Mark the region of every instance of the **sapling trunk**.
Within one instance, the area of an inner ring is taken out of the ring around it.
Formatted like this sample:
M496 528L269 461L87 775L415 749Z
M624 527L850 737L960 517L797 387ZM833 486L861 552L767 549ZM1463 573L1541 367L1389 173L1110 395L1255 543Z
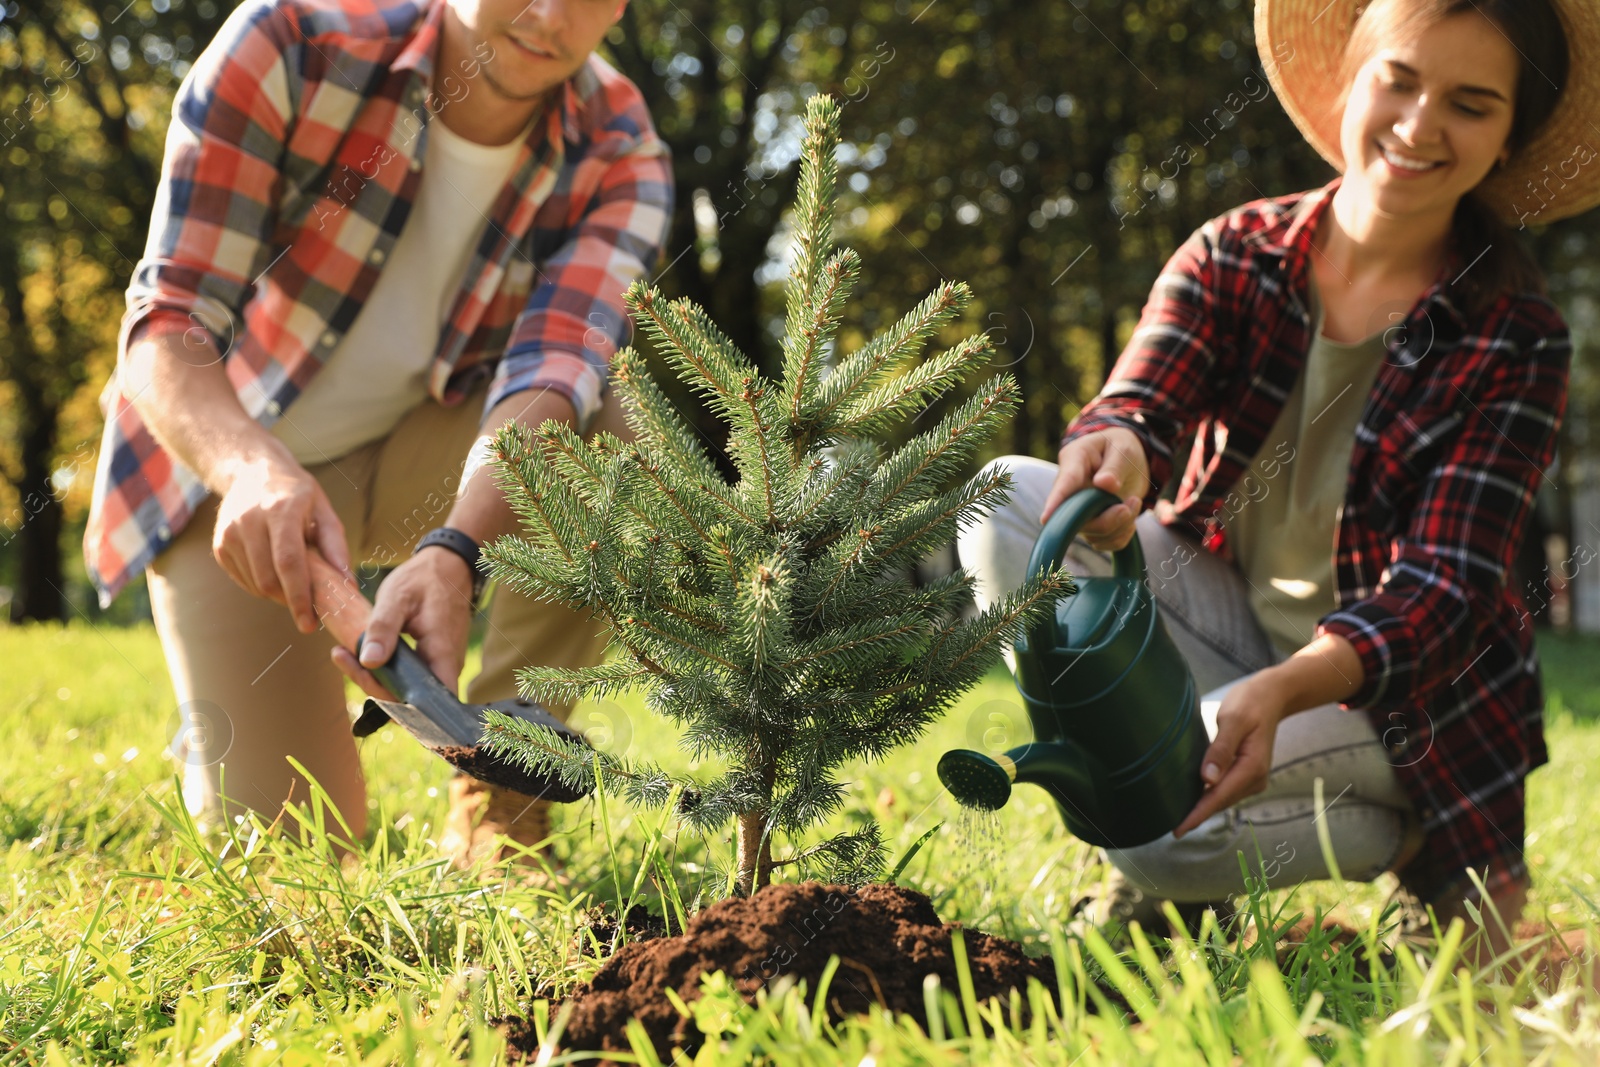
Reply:
M770 883L771 873L775 865L772 859L772 836L766 829L777 779L777 764L771 761L760 762L759 777L761 788L759 807L755 810L736 814L737 830L736 870L738 895L747 897L756 890Z
M760 812L748 812L737 815L737 848L736 859L737 877L736 894L747 898L757 889L769 884L773 867L771 852L771 836L765 833L766 817Z

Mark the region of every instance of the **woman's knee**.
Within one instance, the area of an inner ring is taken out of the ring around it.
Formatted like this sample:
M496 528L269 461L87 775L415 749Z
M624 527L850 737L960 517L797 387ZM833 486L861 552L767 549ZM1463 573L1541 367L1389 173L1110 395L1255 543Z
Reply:
M1225 814L1208 821L1219 825L1202 825L1180 840L1168 834L1152 842L1120 850L1107 850L1108 859L1128 880L1150 895L1182 902L1219 899L1240 890L1242 881L1236 856L1236 834L1229 828L1234 821L1232 815Z
M979 477L987 477L1000 473L1009 474L1010 482L1008 502L1004 507L1032 512L1035 521L1054 484L1060 468L1054 463L1023 455L1005 455L990 461L981 469Z
M1024 582L1027 559L1040 532L1039 515L1055 478L1055 465L1023 456L1005 456L992 461L981 470L980 478L1004 471L1012 477L1009 498L980 522L964 529L958 534L956 547L960 564L976 579L979 608L987 607Z
M1250 814L1233 808L1177 840L1169 834L1148 844L1122 850L1108 850L1108 858L1127 878L1147 893L1178 901L1214 900L1250 890L1249 878L1267 889L1288 888L1303 881L1332 877L1323 854L1313 802L1308 796L1294 815L1286 816L1280 804ZM1407 813L1382 805L1349 801L1321 812L1342 878L1351 881L1370 881L1399 863L1409 843Z

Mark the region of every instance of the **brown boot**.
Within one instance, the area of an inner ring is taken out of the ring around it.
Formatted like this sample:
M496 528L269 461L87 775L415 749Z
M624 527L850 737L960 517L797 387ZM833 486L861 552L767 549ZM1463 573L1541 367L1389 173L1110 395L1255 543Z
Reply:
M1093 926L1113 947L1122 948L1131 943L1127 926L1137 921L1148 936L1163 937L1176 934L1162 909L1163 899L1146 893L1118 869L1111 866L1104 880L1076 902L1066 932L1081 937L1085 928ZM1174 903L1190 939L1199 939L1204 912L1209 909L1214 913L1218 929L1226 932L1236 913L1232 899Z
M449 783L450 805L440 846L449 856L457 869L468 869L487 855L491 865L512 854L518 863L534 867L540 867L540 859L503 844L495 848L496 834L528 849L543 845L551 836L550 802L488 785L470 776L456 775ZM547 864L552 861L546 849L542 857Z

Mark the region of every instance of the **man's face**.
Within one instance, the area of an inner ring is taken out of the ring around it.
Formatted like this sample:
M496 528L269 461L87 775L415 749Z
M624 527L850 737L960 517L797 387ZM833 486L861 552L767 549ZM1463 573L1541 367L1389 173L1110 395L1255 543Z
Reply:
M460 25L467 55L493 57L482 63L481 76L489 87L506 99L523 101L536 99L574 74L620 17L627 0L449 0L447 19L453 17Z

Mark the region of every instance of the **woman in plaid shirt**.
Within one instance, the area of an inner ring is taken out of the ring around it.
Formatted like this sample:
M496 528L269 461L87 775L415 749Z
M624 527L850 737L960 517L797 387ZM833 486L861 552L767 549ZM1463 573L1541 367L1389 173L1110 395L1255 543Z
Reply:
M1195 672L1213 741L1204 759L1204 798L1169 837L1109 856L1122 876L1089 917L1155 919L1154 897L1205 903L1245 890L1237 854L1271 888L1331 875L1317 836L1322 821L1342 876L1369 880L1388 870L1446 921L1477 893L1474 871L1510 925L1525 903L1524 778L1547 758L1541 728L1542 695L1528 616L1507 578L1563 415L1570 349L1566 327L1506 223L1573 213L1600 199L1599 168L1568 167L1557 183L1532 184L1592 136L1580 110L1597 95L1596 16L1570 1L1379 0L1364 10L1348 0L1261 0L1257 39L1280 100L1342 176L1322 190L1250 203L1201 227L1171 258L1106 386L1069 427L1056 465L1020 456L1001 459L1016 483L1012 504L961 540L961 560L978 576L980 604L1017 582L1040 523L1064 498L1091 484L1126 498L1089 526L1068 567L1106 574L1104 556L1138 534L1164 618ZM1174 447L1194 437L1174 500L1157 500L1174 469Z

